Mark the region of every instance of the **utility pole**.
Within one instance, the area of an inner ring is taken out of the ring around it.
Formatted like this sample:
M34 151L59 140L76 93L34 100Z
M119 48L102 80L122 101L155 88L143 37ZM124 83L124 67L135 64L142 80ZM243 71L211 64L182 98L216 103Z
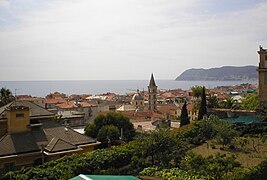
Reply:
M15 98L15 102L17 99L17 91L22 89L17 89L16 87L14 94Z
M122 141L123 139L123 128L121 128L120 140Z
M107 148L110 148L111 146L111 138L110 140L109 136L107 136L107 140L108 140L107 144Z
M45 161L44 154L44 145L42 143L41 147L42 161L42 165L43 165Z

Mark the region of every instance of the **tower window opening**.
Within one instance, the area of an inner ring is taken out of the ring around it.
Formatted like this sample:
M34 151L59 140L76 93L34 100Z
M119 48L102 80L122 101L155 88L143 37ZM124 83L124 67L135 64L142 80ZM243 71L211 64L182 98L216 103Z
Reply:
M22 113L17 113L16 116L16 118L23 118L24 116L24 114Z

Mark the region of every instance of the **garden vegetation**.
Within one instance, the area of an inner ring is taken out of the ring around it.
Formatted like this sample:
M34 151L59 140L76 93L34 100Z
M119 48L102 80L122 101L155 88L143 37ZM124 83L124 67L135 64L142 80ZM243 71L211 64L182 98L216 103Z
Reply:
M67 156L57 160L45 163L43 165L30 168L25 168L18 171L9 172L0 178L1 180L14 179L68 179L81 174L117 174L115 175L126 174L140 176L145 179L146 176L153 177L158 177L164 179L223 179L258 180L267 178L267 159L263 160L260 164L250 169L246 169L237 161L235 156L227 156L219 154L214 156L204 157L193 152L192 148L199 146L211 139L213 139L224 148L226 149L233 145L232 141L240 136L249 135L243 132L241 127L237 128L231 124L219 119L215 116L211 116L203 120L198 121L194 124L189 124L180 128L175 131L170 131L166 129L159 129L152 132L148 132L137 136L130 142L117 146L113 146L107 149L101 149L80 155L76 155ZM102 127L99 126L99 130L103 127L112 126L116 126L107 122L110 120L107 120ZM247 129L246 132L252 133L257 131ZM97 120L95 125L98 127ZM100 134L100 131L94 135Z

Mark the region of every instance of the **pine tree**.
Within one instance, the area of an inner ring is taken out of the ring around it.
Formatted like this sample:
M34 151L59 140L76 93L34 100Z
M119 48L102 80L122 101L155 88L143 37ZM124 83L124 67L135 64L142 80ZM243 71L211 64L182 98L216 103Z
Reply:
M181 114L180 127L186 125L190 123L188 115L187 106L187 104L185 100L183 107L182 108Z
M198 120L204 119L203 118L203 116L207 114L207 110L206 97L205 88L204 85L202 89L201 102L200 107L198 115Z

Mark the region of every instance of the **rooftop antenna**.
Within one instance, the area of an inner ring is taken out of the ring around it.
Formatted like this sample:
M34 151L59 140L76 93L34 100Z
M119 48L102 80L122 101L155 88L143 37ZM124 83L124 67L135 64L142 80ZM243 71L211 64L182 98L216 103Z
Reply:
M22 89L15 89L15 94L14 92L15 96L15 100L17 96L17 91Z
M14 93L15 97L15 105L16 107L17 97L17 91L22 89L18 89L16 88Z

